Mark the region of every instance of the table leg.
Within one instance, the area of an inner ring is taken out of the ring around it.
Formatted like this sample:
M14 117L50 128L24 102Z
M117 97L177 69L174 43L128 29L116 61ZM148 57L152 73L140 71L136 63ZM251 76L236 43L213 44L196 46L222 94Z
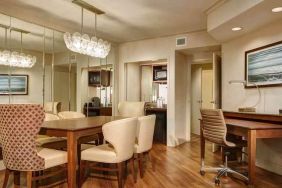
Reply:
M76 175L77 165L77 140L76 136L74 132L68 132L67 135L67 143L68 161L68 188L73 188L77 187L77 179Z
M255 181L255 177L256 159L256 130L249 130L248 133L248 172L249 184L252 185L253 185Z

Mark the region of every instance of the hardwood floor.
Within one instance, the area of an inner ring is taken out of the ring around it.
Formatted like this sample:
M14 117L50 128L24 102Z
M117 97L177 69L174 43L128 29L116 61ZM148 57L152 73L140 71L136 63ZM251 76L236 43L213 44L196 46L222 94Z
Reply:
M200 142L199 137L193 135L190 143L186 143L174 148L167 147L163 145L154 145L152 153L156 160L155 171L154 173L151 166L148 162L145 168L144 178L140 180L140 176L138 173L137 183L134 185L133 177L128 169L129 174L125 183L125 188L203 188L215 187L213 179L216 174L207 174L203 177L199 174L200 150ZM258 188L282 188L282 176L277 175L258 168L256 170L257 179L255 187ZM117 181L113 181L94 178L88 178L86 182L83 184L83 188L117 188ZM229 178L221 178L221 188L236 188L247 187L244 183L238 180ZM221 164L221 158L220 153L214 154L207 149L206 156L206 165L213 166L217 166ZM1 182L3 179L4 172L0 172ZM13 180L11 176L10 181L10 186ZM208 143L206 147L212 147ZM64 188L67 188L66 184Z

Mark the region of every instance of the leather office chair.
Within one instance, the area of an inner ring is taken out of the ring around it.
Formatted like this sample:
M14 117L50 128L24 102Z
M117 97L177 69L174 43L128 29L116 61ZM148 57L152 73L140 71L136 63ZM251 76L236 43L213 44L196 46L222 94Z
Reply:
M222 110L218 109L200 109L202 118L201 123L201 128L202 134L204 139L216 144L222 147L230 148L241 147L246 147L246 143L242 142L241 143L237 143L231 142L226 140L227 130ZM247 177L229 168L227 164L228 164L228 153L225 153L225 162L224 167L205 167L204 162L204 158L201 159L201 167L200 171L201 175L204 175L206 171L207 172L216 172L218 173L215 179L215 184L220 184L220 177L226 174L234 174L243 179L244 180L248 181Z

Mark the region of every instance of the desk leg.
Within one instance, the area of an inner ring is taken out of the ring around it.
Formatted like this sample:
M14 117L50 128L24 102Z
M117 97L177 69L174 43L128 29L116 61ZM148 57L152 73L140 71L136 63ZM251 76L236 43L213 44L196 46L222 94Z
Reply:
M248 133L248 172L249 184L252 185L254 184L255 180L256 159L256 130L249 130Z
M204 169L204 165L205 151L205 140L203 135L202 126L202 121L200 121L201 128L200 129L200 137L201 151L201 171L202 169L203 167Z
M77 187L77 183L76 179L77 179L76 175L77 163L77 140L76 136L74 132L68 132L67 135L67 143L68 161L68 188L73 188Z

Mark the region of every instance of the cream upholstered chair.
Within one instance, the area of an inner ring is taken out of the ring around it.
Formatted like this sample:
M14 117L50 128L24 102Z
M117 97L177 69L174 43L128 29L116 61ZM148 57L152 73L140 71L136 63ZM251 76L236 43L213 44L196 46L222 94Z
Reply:
M85 150L81 152L81 170L80 185L82 185L82 181L84 174L85 167L90 167L97 170L116 171L118 176L118 186L119 188L123 187L123 173L125 165L125 161L132 159L133 154L136 135L137 122L137 118L128 118L124 119L110 122L104 125L102 128L105 140L111 144L105 144L93 147ZM93 164L87 164L90 162L116 164L117 167L114 169L110 169L98 167ZM133 160L130 161L133 162Z
M50 113L45 113L45 117L44 121L49 121L60 120L60 117L58 115Z
M56 149L61 149L66 147L66 139L64 138L56 137L52 137L45 135L37 135L36 140L36 145L39 147L49 148ZM53 121L60 120L59 116L58 116L54 114L49 113L45 113L45 117L44 121Z
M71 119L82 118L86 117L85 115L79 112L71 111L62 111L64 112L59 112L58 115L61 119Z
M45 103L44 104L44 110L46 113L57 114L61 111L61 102L47 102Z
M27 171L27 187L30 188L32 187L32 182L37 183L38 180L46 178L47 174L43 176L33 177L34 173L60 165L65 165L67 162L67 153L63 151L60 151L52 149L41 148L37 148L35 140L38 133L43 122L44 118L44 112L43 108L39 105L25 104L21 104L17 105L0 105L0 134L3 152L3 158L6 169L5 177L3 187L6 187L9 177L10 171L18 172ZM64 172L66 168L57 171L54 175Z
M151 115L147 116L143 116L138 118L137 129L137 133L136 137L137 139L134 148L134 160L137 160L139 165L140 177L143 178L143 165L144 155L150 156L148 157L150 158L152 165L154 171L154 168L155 170L153 157L150 155L150 151L152 147L153 141L154 129L155 127L156 115ZM134 179L136 182L136 177L134 172L133 177L134 175ZM134 169L134 165L132 168Z
M135 117L144 116L145 110L145 102L132 102L126 101L124 102L120 102L118 105L118 113L120 116L129 117Z
M219 145L219 146L227 148L244 147L246 147L247 143L242 141L237 143L228 141L226 140L227 130L222 110L218 109L201 109L201 117L202 115L201 124L201 132L203 136L203 139ZM248 178L242 174L239 173L229 168L227 164L228 164L228 153L226 153L225 156L225 163L224 167L205 167L204 162L204 158L201 159L201 167L200 171L201 175L204 175L206 171L207 172L216 172L218 173L215 179L215 184L220 184L220 177L228 173L236 175L244 180L248 181Z

